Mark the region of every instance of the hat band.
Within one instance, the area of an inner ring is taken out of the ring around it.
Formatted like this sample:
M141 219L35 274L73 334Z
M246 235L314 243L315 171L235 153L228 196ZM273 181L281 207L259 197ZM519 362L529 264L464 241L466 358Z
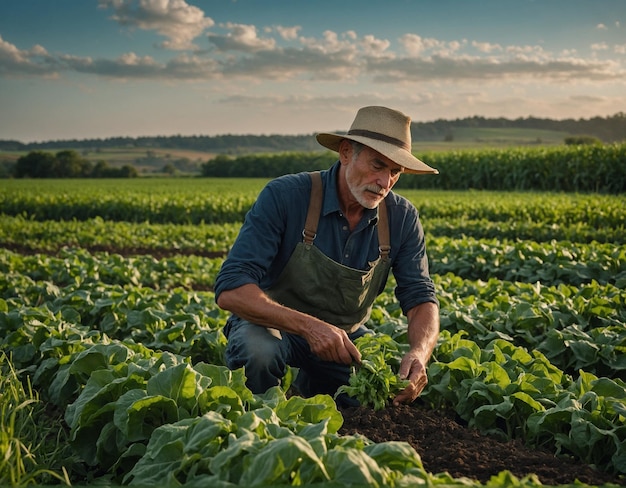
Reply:
M368 138L381 141L386 142L399 147L410 152L411 150L411 146L405 142L399 139L379 133L367 130L357 129L352 129L348 131L348 135L367 137Z

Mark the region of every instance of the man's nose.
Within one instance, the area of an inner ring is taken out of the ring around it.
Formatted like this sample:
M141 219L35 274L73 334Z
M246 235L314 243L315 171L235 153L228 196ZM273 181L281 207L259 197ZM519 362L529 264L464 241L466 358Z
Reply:
M378 183L383 189L388 190L389 190L391 186L393 181L393 176L392 178L391 172L383 172L385 173L380 176Z

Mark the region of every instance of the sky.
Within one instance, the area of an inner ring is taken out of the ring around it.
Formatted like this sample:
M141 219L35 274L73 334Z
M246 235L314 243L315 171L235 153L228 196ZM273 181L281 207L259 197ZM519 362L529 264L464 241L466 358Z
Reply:
M0 0L0 139L33 142L74 139L179 135L272 134L292 135L348 129L359 107L380 104L397 109L419 122L476 116L509 118L534 117L557 119L603 117L626 111L626 0L272 0Z

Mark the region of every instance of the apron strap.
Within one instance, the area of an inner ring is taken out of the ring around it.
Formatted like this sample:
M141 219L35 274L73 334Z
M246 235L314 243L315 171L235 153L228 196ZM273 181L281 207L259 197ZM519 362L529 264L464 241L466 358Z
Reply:
M321 175L319 171L309 173L312 183L312 187L308 211L304 231L303 229L304 244L311 245L316 236L318 223L322 204L322 184Z
M304 229L302 233L304 238L304 244L311 245L316 236L323 198L322 191L323 191L322 184L321 175L319 171L309 173L312 182L312 186L309 206ZM391 248L387 209L384 198L380 203L378 209L378 229L379 249L380 257L385 260L388 259L389 253Z
M385 199L382 199L378 207L378 230L379 248L380 256L383 260L387 260L391 249L390 242L390 238L387 209Z

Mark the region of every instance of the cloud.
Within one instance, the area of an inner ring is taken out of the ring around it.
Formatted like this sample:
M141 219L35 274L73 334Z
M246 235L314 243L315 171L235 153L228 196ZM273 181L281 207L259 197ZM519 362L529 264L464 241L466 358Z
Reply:
M145 29L153 29L168 37L168 46L189 47L188 51L164 60L132 52L113 59L82 57L65 54L49 54L42 45L23 50L0 38L0 76L57 76L66 71L115 79L208 81L212 80L283 81L294 80L408 84L424 81L460 83L466 80L541 80L550 82L577 81L618 81L626 77L624 69L618 61L578 58L574 50L555 55L536 45L508 46L486 42L425 38L413 33L401 35L395 48L390 41L370 35L360 36L352 30L340 33L328 30L318 37L298 36L301 27L270 26L260 35L256 25L225 23L206 35L211 48L203 51L191 47L191 41L213 23L200 9L188 5L182 0L99 0L102 7L114 9L117 22ZM626 45L612 47L616 54L625 53ZM608 50L608 44L593 45L594 50Z
M189 5L183 0L99 0L99 8L113 9L114 13L111 18L125 26L134 27L144 30L154 30L168 39L161 44L163 48L175 50L185 50L198 48L191 42L199 36L208 28L214 26L214 21L210 18L205 16L203 11L197 7Z
M290 27L280 26L276 26L275 29L279 34L282 39L289 41L298 39L298 34L301 29L301 26L294 26Z
M53 57L40 45L36 45L28 50L20 50L13 44L6 41L0 35L0 74L8 76L22 76L26 75L41 76L54 76L59 68L57 60Z
M409 33L404 35L399 39L401 44L409 56L417 57L428 51L435 50L445 50L447 44L434 38L423 38L416 34ZM455 50L458 46L458 43L452 45Z
M359 42L362 48L365 55L368 56L376 57L393 56L393 54L387 52L387 51L391 44L388 40L378 39L371 35L367 35Z
M591 45L591 49L594 51L601 51L608 50L609 48L608 44L605 42L601 42L603 43L595 43Z
M251 25L227 23L222 26L231 31L225 35L220 35L212 33L208 33L209 41L221 51L255 52L273 49L276 45L276 41L271 38L258 38L256 26Z
M259 52L253 56L234 59L224 60L221 65L224 76L229 77L247 78L255 80L264 80L284 81L298 79L348 81L360 72L358 65L354 62L354 53L341 51L330 53L325 53L313 48L302 49L288 48L275 49L277 50Z
M612 81L621 79L626 75L616 63L608 61L573 59L555 59L543 60L521 55L511 58L487 58L464 56L449 57L437 55L425 58L368 59L367 72L378 82L390 83L439 80L443 81L480 80L519 80L523 78L534 79L540 78L546 81L558 82L566 80L577 81L583 79L599 81Z
M304 50L315 51L329 55L343 53L346 55L355 55L358 51L358 45L354 42L358 40L356 34L353 30L342 34L327 30L322 33L322 38L308 37L301 37L299 42L304 46Z
M607 102L607 97L598 96L590 95L574 95L568 98L576 103L591 104L596 104L600 102Z
M103 77L121 80L170 80L195 81L217 79L221 78L222 74L218 64L214 60L189 54L181 54L164 63L157 62L150 56L141 57L133 53L127 53L113 60L85 58L64 55L61 59L65 69L79 73L97 75Z
M80 73L93 74L109 77L122 79L133 78L141 78L148 79L158 76L163 67L149 56L141 57L133 53L127 53L114 60L100 59L95 60L89 57L81 57L65 55L59 59L63 64L65 69Z
M481 52L486 53L499 52L503 50L502 46L495 44L487 42L478 42L474 41L470 44L474 47Z

